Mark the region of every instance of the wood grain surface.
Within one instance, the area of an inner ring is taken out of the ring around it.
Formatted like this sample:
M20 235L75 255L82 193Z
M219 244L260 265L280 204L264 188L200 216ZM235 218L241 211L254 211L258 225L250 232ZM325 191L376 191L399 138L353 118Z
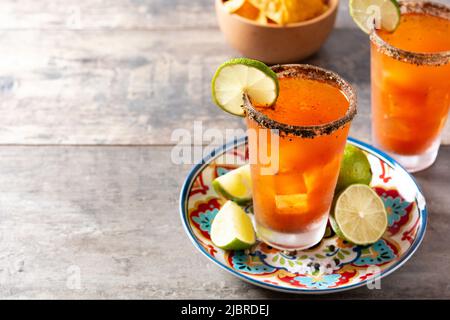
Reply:
M179 191L191 164L177 165L171 161L174 129L193 130L195 121L201 121L203 128L223 130L244 127L243 122L220 111L210 102L210 79L216 67L226 59L239 55L226 44L216 24L212 0L78 0L72 5L62 0L5 0L0 3L0 184L0 298L299 298L303 297L276 293L247 284L218 269L196 251L183 231L178 212ZM450 298L450 277L447 271L450 264L449 233L450 146L442 146L437 162L431 169L415 175L424 190L429 206L429 227L423 244L406 265L383 281L381 290L359 289L326 297L346 299L363 298ZM359 112L350 132L354 137L370 142L370 101L369 49L367 36L356 28L347 13L346 1L342 1L335 29L321 51L305 61L337 71L358 89ZM445 129L443 143L450 144L450 130Z
M12 146L0 149L0 273L1 277L0 296L6 298L302 298L302 296L282 294L258 288L233 277L202 256L194 247L183 230L178 211L178 192L190 167L171 164L170 155L171 147L100 147ZM429 207L429 225L424 241L415 254L402 268L381 281L381 290L368 290L366 287L326 297L347 299L364 298L450 298L449 256L450 226L448 191L450 187L450 147L443 147L436 164L425 172L415 175L423 188ZM80 277L79 287L72 287L70 280L76 270Z
M154 0L150 1L81 1L75 6L65 6L63 1L29 1L3 1L0 5L0 105L3 115L0 119L0 144L114 144L129 145L174 144L171 133L177 128L192 130L193 120L203 121L204 128L243 128L242 122L222 112L212 104L210 96L210 80L217 66L226 59L240 55L226 44L216 24L211 1L199 0L186 2L181 0L173 1ZM370 88L369 41L366 35L355 27L348 14L345 6L341 5L337 27L319 53L305 61L336 71L353 84L358 91L359 113L353 124L351 135L370 142ZM450 129L445 129L442 142L450 144ZM66 13L73 11L75 17L71 20ZM75 27L70 25L74 19Z

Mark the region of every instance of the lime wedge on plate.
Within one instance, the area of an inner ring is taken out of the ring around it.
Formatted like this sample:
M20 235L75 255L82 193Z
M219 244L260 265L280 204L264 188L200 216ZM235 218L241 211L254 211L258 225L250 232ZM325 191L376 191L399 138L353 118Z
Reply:
M225 111L234 115L243 116L245 111L242 109L244 93L248 95L253 103L259 106L269 106L275 104L279 91L279 85L276 73L263 63L255 60L244 58L236 58L228 61L219 66L212 80L212 96L215 103Z
M393 32L397 28L400 21L400 14L401 16L399 5L396 0L350 0L349 5L350 15L358 26L365 32L369 34L375 26L389 32Z
M350 144L345 145L344 155L341 164L339 175L336 187L336 193L340 192L349 186L353 184L364 184L369 185L372 179L372 172L370 164L366 155L362 150Z
M252 183L250 173L250 165L247 164L229 172L213 180L212 184L216 192L221 195L227 199L232 200L240 204L245 204L252 199Z
M250 218L241 207L232 201L227 201L217 214L214 219L211 226L211 240L216 246L225 250L243 250L251 247L256 242L256 238L252 223Z
M371 244L379 240L387 229L387 214L383 202L373 189L366 185L360 184L353 184L343 191L338 197L334 209L334 213L330 218L331 226L338 236L352 243L359 245L364 245Z

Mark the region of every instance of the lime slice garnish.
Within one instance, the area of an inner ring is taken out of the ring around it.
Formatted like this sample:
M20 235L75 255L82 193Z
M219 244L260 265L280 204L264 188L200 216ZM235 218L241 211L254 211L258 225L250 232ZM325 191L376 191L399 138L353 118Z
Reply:
M232 200L240 204L244 204L248 202L252 199L252 183L250 173L250 165L247 164L241 167L231 171L213 180L212 184L217 193L218 193L227 199Z
M242 107L244 94L248 95L253 103L259 106L269 106L275 104L279 91L279 85L277 75L270 68L260 61L244 58L236 58L228 61L222 64L217 70L212 80L212 96L215 103L224 110L232 114L240 116L244 116L244 111Z
M334 209L334 213L330 219L332 227L338 236L352 243L359 245L364 245L371 244L379 240L387 229L387 215L384 204L380 197L377 195L373 189L366 185L360 184L355 184L350 186L341 193L337 199Z
M357 25L365 32L369 34L373 30L374 26L382 29L392 33L397 28L400 21L400 14L401 16L399 5L396 0L350 0L349 4L350 14Z
M250 218L241 207L232 201L227 201L217 214L214 219L211 226L211 241L218 247L227 250L241 250L249 248L256 242L256 238L252 223Z

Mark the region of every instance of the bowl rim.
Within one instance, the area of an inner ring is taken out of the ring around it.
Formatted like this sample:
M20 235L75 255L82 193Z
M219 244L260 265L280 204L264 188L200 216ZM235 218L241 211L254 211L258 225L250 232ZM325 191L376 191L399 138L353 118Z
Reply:
M240 16L236 14L233 14L225 10L225 8L223 4L223 0L215 0L216 8L218 10L222 10L222 13L226 14L232 18L242 22L255 26L263 28L272 29L288 29L305 26L311 25L319 22L327 18L336 12L339 5L340 0L328 0L329 6L327 10L320 15L316 17L304 21L286 24L287 25L269 24L264 25L254 21Z

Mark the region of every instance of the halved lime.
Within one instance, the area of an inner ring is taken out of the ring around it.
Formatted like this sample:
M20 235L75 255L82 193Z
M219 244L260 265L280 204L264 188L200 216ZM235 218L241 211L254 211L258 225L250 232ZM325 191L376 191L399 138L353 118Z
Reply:
M399 5L396 0L350 0L349 4L350 14L357 25L365 32L369 34L375 26L392 33L397 28L400 21L400 14L401 16Z
M331 226L338 236L352 243L359 245L364 245L371 244L379 240L387 229L387 214L383 202L373 189L366 185L360 184L353 184L343 191L337 199L334 209L334 213L330 218Z
M211 241L218 247L227 250L243 250L249 248L256 242L256 238L252 223L250 218L239 205L229 200L224 204L215 217L211 226Z
M244 204L248 202L252 199L252 183L250 173L250 166L251 165L247 164L231 171L213 180L212 184L216 192L221 195L227 199L232 200L240 204Z
M248 95L253 103L259 106L269 106L275 104L279 91L279 85L276 73L263 63L255 60L244 58L236 58L228 61L219 66L212 80L212 96L215 103L225 111L235 115L244 116L244 111L242 107L244 94Z

